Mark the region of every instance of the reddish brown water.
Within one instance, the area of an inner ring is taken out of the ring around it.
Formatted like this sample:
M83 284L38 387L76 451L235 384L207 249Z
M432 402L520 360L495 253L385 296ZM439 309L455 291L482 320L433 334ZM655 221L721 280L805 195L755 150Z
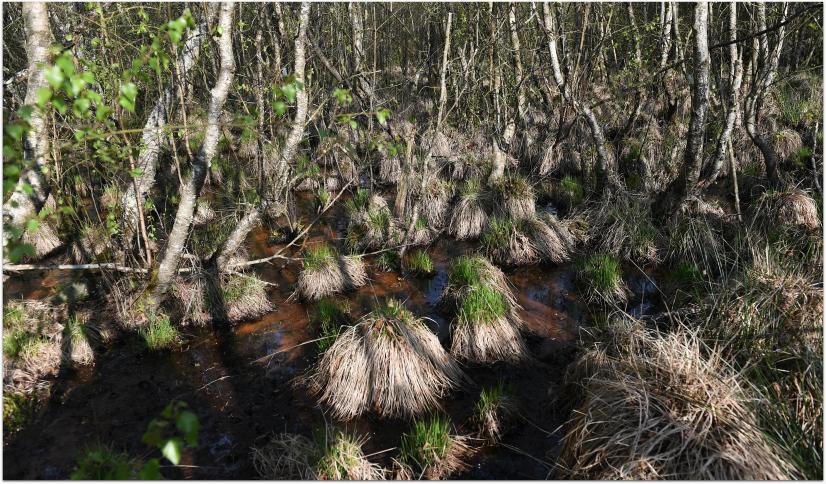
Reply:
M60 374L44 411L4 443L4 476L13 479L67 478L82 448L100 441L142 458L151 452L140 440L148 424L173 399L185 400L197 414L202 426L199 448L186 454L183 467L162 469L167 477L194 478L256 478L249 450L276 432L310 434L331 420L302 386L292 384L318 359L316 343L302 344L317 336L309 318L313 305L289 300L301 263L277 259L255 268L260 277L278 285L269 290L277 309L257 321L230 327L223 325L187 330L187 344L179 351L149 354L133 343L123 342L98 356L95 366ZM443 406L459 433L471 434L469 419L481 388L504 379L517 396L521 418L499 446L479 448L469 460L470 469L457 478L531 479L553 477L553 464L559 449L561 426L568 417L563 398L558 398L565 368L575 355L577 330L586 312L577 300L572 266L539 265L506 270L523 309L521 314L531 332L527 340L537 362L520 368L501 365L466 368L475 384L444 399ZM402 299L415 314L433 319L432 327L443 340L448 336L450 317L438 311L435 303L447 282L447 268L458 255L472 251L473 246L442 238L429 249L435 269L431 277L404 276L396 272L381 272L375 264L369 264L371 283L348 296L355 317L370 311L376 301L390 296ZM411 423L366 417L352 422L335 424L369 437L364 450L375 461L389 467L401 435ZM65 274L33 273L5 281L5 297L46 298L55 285L73 280ZM347 221L340 208L326 215L311 231L309 240L340 239ZM252 258L268 255L284 246L267 244L267 234L262 231L250 238ZM310 202L304 196L300 207L308 211ZM298 248L289 248L284 255L298 255Z

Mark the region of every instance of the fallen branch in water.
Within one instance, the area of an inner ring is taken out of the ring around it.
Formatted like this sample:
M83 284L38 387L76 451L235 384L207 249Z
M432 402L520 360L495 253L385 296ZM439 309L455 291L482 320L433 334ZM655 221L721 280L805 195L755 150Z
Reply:
M101 270L105 269L123 272L143 273L145 274L149 272L147 269L127 267L113 263L91 263L89 264L58 264L54 265L42 264L4 264L2 270L4 272L9 271L13 272L51 270ZM188 271L191 269L184 269Z

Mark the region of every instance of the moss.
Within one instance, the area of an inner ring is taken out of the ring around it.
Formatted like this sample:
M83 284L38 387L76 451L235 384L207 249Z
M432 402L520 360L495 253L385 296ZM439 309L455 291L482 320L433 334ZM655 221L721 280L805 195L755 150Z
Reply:
M35 394L28 394L4 390L3 395L3 428L7 435L15 432L19 430L35 415L37 408L37 399Z

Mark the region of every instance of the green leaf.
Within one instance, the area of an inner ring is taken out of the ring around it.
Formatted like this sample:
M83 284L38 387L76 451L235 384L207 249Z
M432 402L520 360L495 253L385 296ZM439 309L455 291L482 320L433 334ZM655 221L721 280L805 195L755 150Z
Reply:
M283 115L286 112L287 108L287 104L282 101L276 101L272 103L272 106L274 110L279 116Z
M146 462L146 463L139 472L138 479L143 480L159 480L163 478L160 472L160 463L158 459L153 458Z
M168 459L172 464L177 465L180 463L182 452L183 444L180 438L173 438L168 440L161 450L164 457Z
M284 95L288 100L290 102L294 102L296 95L297 90L295 84L286 84L281 86L281 90Z
M88 98L79 98L74 101L73 106L74 111L76 115L81 116L85 114L89 110L91 103Z
M196 415L190 411L183 411L177 418L176 426L184 435L188 445L195 447L197 444L199 427L199 423Z
M67 109L67 107L65 101L60 97L53 97L52 102L53 106L61 113L59 114L65 114Z
M379 123L383 126L385 126L387 118L390 116L390 112L387 108L383 108L376 111L376 116Z
M77 97L86 85L86 81L80 77L72 77L70 80L70 89L71 95Z
M64 75L69 76L74 75L75 71L75 67L72 59L69 54L64 54L59 57L55 60L55 64L63 71Z
M130 175L135 178L139 177L143 174L143 170L141 168L137 168L135 169L130 171Z
M59 67L55 65L47 69L44 75L47 82L51 85L53 89L57 89L61 86L64 79L63 71Z
M36 100L37 104L40 108L44 108L52 96L52 90L47 87L40 87L36 92Z
M120 93L124 96L133 101L136 99L137 93L137 88L135 84L131 82L129 82L121 85L120 89Z

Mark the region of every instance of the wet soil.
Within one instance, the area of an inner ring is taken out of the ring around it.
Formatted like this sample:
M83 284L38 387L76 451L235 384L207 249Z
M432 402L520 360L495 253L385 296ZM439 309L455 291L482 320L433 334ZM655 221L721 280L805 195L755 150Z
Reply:
M290 299L301 262L277 259L254 268L261 278L276 285L268 290L276 309L258 320L232 327L219 321L205 328L186 328L187 343L179 350L150 354L127 338L98 356L94 365L77 371L63 371L54 383L50 399L36 418L4 442L4 476L9 479L66 479L84 447L100 442L125 451L132 457L156 456L140 439L148 424L172 399L185 400L201 420L199 448L186 451L181 467L161 469L167 478L249 479L257 477L251 461L251 447L263 444L273 433L290 432L310 436L328 422L368 437L364 450L371 460L390 468L402 433L409 429L411 422L364 417L350 422L333 422L298 380L317 361L316 331L311 318L315 305ZM460 434L472 435L471 415L481 389L502 380L507 383L518 401L520 417L499 446L483 446L477 442L467 470L454 478L489 479L536 479L552 477L565 421L569 415L562 384L566 366L576 357L578 329L589 316L589 310L577 298L574 265L538 265L504 270L517 295L529 332L528 343L536 362L518 367L503 365L466 368L474 384L444 398L443 407ZM451 315L441 312L436 303L447 282L448 267L458 255L475 251L474 246L442 237L428 249L435 265L433 274L423 277L379 270L374 256L367 258L371 283L343 297L349 298L354 318L369 312L376 302L388 297L398 297L418 316L430 318L431 327L447 345ZM42 298L52 294L57 285L72 282L66 273L31 273L5 281L4 298ZM341 240L347 223L342 207L328 212L310 232L308 240ZM269 244L269 234L264 229L250 236L250 258L264 257L284 246ZM656 296L643 276L627 280L632 288L639 285L636 309L646 313ZM299 205L305 224L316 218L310 198L301 196ZM69 276L93 281L98 275L76 273ZM284 255L300 255L300 247L292 247Z

